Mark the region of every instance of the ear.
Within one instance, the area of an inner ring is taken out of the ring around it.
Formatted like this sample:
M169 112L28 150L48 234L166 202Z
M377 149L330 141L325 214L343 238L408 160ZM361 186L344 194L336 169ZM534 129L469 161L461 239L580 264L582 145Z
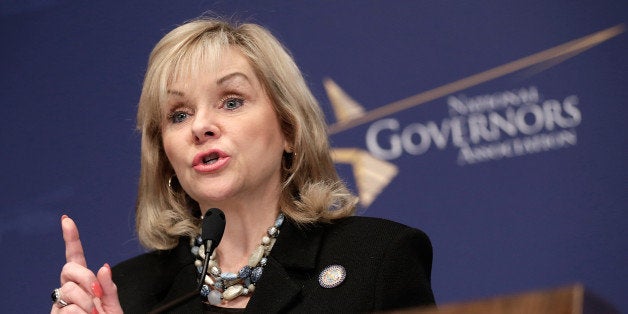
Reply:
M289 153L293 153L294 151L294 145L291 143L286 139L284 139L284 152Z

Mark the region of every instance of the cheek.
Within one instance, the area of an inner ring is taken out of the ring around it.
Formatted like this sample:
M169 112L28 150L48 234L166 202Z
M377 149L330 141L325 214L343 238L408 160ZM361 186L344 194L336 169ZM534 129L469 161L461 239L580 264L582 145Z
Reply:
M167 136L168 135L163 135L162 139L162 143L165 154L168 160L173 168L176 168L177 164L177 151L179 151L176 146L176 141L172 140L172 138Z
M280 127L278 119L275 114L273 110L269 110L263 114L261 119L259 119L254 125L258 127L255 132L257 135L264 134L264 138L266 142L265 145L271 145L267 148L275 148L278 146L282 146L282 152L285 145L285 140L284 135Z
M260 128L254 132L253 131L251 136L247 139L251 146L256 145L257 149L261 149L263 151L267 153L273 153L279 151L283 152L284 146L284 139L282 133L275 129Z

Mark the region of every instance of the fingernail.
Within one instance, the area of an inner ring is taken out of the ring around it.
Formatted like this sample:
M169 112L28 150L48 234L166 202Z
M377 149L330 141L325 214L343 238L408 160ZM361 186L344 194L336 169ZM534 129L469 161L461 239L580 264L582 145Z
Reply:
M103 266L109 269L110 271L111 269L111 268L109 264L107 263L106 262Z
M103 291L101 285L98 283L100 282L96 282L92 283L92 287L91 285L93 295L99 298L101 298L103 294Z
M68 215L65 214L61 216L61 221L62 221L67 218L69 218Z

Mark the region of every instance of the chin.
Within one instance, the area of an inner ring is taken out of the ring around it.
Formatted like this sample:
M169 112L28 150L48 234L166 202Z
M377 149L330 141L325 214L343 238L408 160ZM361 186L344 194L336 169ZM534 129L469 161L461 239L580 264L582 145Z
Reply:
M233 190L229 189L222 188L218 189L212 187L207 190L202 191L198 194L198 198L196 200L199 204L206 203L210 203L221 202L229 199L234 196Z

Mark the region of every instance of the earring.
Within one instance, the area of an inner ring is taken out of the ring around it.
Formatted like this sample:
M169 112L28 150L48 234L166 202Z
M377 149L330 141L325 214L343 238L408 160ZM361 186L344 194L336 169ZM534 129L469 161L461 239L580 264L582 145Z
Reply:
M177 190L180 185L178 179L176 176L177 175L172 175L168 180L168 188L174 192L176 188Z

